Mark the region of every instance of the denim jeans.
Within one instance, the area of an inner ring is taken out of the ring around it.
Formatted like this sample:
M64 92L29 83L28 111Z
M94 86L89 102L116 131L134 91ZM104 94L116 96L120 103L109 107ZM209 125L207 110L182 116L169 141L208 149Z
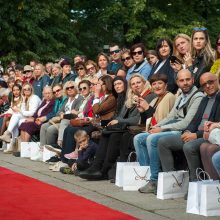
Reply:
M220 178L220 151L219 151L215 153L212 158L213 166L214 166L216 170L219 175Z
M141 166L150 166L151 171L151 175L150 179L154 181L158 179L158 174L160 170L160 160L157 147L158 140L162 137L180 133L178 132L180 131L168 131L166 132L162 132L150 134L151 133L141 133L135 136L134 139L134 145L137 155L138 160Z

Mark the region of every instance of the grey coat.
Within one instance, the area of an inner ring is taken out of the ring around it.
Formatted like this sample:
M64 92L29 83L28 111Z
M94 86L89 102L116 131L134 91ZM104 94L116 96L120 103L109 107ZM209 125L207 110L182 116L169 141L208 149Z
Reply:
M187 104L186 113L185 117L184 114L183 106L179 108L178 107L179 104L182 97L182 95L179 96L176 100L174 106L168 116L158 123L157 126L161 127L163 131L167 130L171 130L176 131L176 130L181 131L186 129L186 128L189 124L197 111L200 103L204 95L202 92L198 92L196 93L194 92L198 89L197 88L195 85L191 90L187 97L187 101L193 95L188 105Z
M118 120L119 124L120 122L123 123L128 123L128 125L137 125L139 123L140 119L140 114L137 108L135 107L137 106L133 106L133 107L129 109L124 105L121 110L120 112L115 119ZM127 115L127 116L125 119L124 117Z
M79 95L73 102L71 108L71 110L74 109L77 111L79 110L79 108L82 103L84 99L83 97ZM58 111L57 115L59 115L60 112L65 112L65 106L68 101L68 97L59 111Z

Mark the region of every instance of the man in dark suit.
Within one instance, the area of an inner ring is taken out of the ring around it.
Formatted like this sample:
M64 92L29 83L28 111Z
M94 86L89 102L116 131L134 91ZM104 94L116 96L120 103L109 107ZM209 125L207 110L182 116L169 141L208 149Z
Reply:
M214 74L207 72L202 75L200 79L200 84L204 91L208 95L203 98L199 107L194 117L191 122L182 134L178 134L167 137L161 137L158 143L158 148L162 166L163 171L165 172L174 170L174 162L173 158L172 151L176 151L183 150L186 157L190 172L190 180L192 181L196 179L196 169L201 166L201 162L199 150L200 150L200 146L205 140L203 139L204 125L205 121L213 121L215 122L220 120L220 99L219 86L217 78Z

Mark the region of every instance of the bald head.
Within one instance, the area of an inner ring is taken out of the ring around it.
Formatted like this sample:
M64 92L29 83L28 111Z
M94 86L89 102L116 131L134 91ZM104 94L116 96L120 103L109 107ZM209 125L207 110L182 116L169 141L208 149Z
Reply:
M216 75L209 72L207 72L203 74L202 75L200 78L200 83L201 87L204 81L213 80L217 80L217 76Z
M178 72L176 81L178 86L182 91L185 94L189 93L192 88L194 84L194 79L192 73L187 69L183 69Z
M207 72L203 74L200 78L200 84L201 86L204 90L208 96L213 96L219 89L218 79L216 75L209 72Z
M181 69L177 74L176 80L177 78L178 80L178 78L183 76L184 75L185 76L186 75L190 77L193 77L192 73L187 69Z

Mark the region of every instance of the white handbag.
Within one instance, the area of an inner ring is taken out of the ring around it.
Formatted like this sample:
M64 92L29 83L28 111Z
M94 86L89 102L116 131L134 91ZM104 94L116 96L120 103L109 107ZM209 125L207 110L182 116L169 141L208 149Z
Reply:
M209 138L208 139L210 143L220 145L220 129L218 128L213 129L210 133L209 136Z
M162 172L160 172L158 177L157 194L157 198L160 199L167 199L185 197L183 196L187 193L189 181L189 173L188 171L180 170L181 171Z

